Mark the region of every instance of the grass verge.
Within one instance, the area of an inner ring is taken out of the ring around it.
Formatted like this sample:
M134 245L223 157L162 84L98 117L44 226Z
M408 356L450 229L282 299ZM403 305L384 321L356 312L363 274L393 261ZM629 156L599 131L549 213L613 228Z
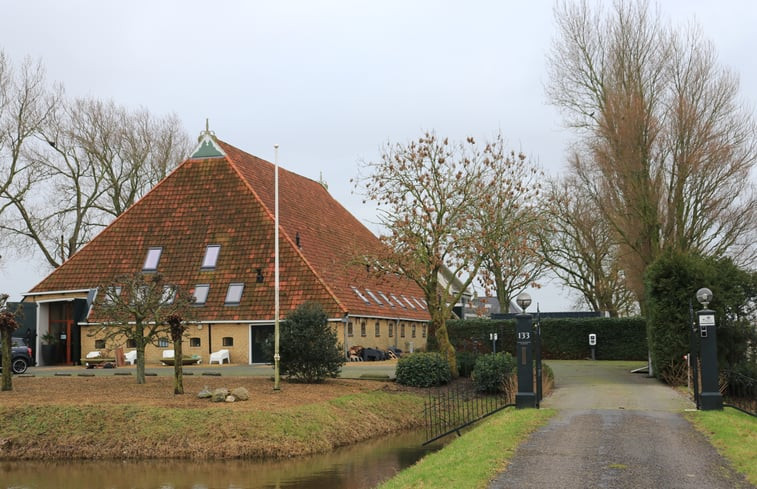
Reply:
M509 408L486 420L439 451L425 457L415 465L403 471L393 478L380 485L378 489L416 489L421 488L450 489L459 488L463 489L485 488L493 477L506 468L517 447L531 433L543 425L556 413L552 409L533 409L517 410Z
M38 405L0 408L0 460L43 459L236 458L261 457L289 457L328 451L333 448L397 431L423 426L423 397L407 393L389 393L374 391L344 396L327 401L291 407L275 411L241 411L207 408L169 408L156 406L118 405Z
M756 460L757 448L757 419L733 409L726 408L721 411L700 411L687 413L687 417L692 424L707 437L720 454L726 458L738 472L742 473L752 485L757 485L757 464Z

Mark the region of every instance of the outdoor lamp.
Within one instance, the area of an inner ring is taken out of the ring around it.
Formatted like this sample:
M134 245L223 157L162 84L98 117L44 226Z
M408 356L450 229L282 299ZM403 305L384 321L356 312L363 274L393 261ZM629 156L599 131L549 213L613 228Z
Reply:
M527 307L529 307L531 303L531 297L528 293L524 292L517 296L516 301L516 302L520 308L521 307L522 310L525 314Z
M711 301L712 301L713 295L712 291L708 288L700 288L696 293L696 298L699 303L706 309Z

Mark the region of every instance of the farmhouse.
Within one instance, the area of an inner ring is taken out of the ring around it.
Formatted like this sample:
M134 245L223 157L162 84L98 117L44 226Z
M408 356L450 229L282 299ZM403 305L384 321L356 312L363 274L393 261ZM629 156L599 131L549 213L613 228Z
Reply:
M273 331L275 295L275 165L223 142L210 131L204 131L195 152L154 188L24 296L24 301L37 304L37 353L44 337L52 342L54 353L50 359L37 354L39 364L76 364L84 354L104 345L92 332L98 329L97 288L118 276L137 272L162 274L166 282L194 292L197 322L190 326L183 351L208 362L211 351L229 350L231 363L266 363L262 345ZM383 245L375 236L330 195L323 184L279 168L279 208L280 304L281 316L309 299L321 303L346 350L353 345L385 349L392 345L404 350L425 347L429 314L421 290L413 283L396 275L377 276L361 258L372 254ZM172 348L168 336L146 352L147 363L159 363L163 350ZM107 345L128 352L131 345Z

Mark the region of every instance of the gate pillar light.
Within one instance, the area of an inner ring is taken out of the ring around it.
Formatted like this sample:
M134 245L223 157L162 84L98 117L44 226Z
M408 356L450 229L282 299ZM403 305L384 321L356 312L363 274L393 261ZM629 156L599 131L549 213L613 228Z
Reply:
M536 396L534 390L533 376L534 378L532 316L526 313L526 309L531 303L531 299L530 295L524 292L516 298L516 302L523 311L516 315L516 350L517 368L518 390L516 394L516 406L518 409L525 408L532 408L536 407Z
M723 410L723 400L719 390L719 381L717 351L717 343L715 311L708 309L708 305L712 301L713 295L709 288L700 288L696 294L696 298L702 304L703 309L697 312L697 324L700 335L700 342L702 391L700 395L701 410Z

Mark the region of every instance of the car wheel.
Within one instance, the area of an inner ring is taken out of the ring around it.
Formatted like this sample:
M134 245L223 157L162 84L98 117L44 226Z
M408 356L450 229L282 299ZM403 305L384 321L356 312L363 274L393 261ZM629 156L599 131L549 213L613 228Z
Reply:
M26 359L22 358L17 358L12 360L12 371L17 374L22 374L27 371L28 364Z

